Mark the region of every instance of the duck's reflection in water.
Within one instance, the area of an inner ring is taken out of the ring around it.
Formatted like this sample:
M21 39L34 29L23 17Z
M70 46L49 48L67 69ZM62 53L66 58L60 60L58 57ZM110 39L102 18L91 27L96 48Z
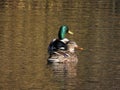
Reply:
M76 70L77 63L72 63L74 62L70 63L71 62L67 63L53 63L52 66L54 78L55 82L59 83L61 87L60 88L64 90L67 90L65 89L70 90L74 90L77 84L76 85L77 75L77 68Z

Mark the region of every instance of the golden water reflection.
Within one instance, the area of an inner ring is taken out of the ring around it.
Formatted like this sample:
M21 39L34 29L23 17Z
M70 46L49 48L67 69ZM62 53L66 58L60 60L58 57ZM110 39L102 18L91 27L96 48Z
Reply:
M76 90L117 90L120 88L119 83L120 78L119 77L119 72L120 68L119 61L119 44L120 35L119 28L120 30L119 10L119 0L102 0L98 1L94 0L93 1L89 0L61 0L63 1L57 0L50 0L52 1L44 0L27 0L29 1L23 0L2 0L0 3L0 62L1 60L0 67L0 89L3 90L47 90L59 90L63 89ZM79 62L75 65L71 65L67 64L67 65L62 64L52 65L46 65L48 56L47 51L47 47L49 43L52 39L57 37L57 33L60 25L62 25L66 23L69 27L75 34L74 36L66 36L69 38L76 41L79 46L80 46L86 49L82 52L76 51L79 58Z

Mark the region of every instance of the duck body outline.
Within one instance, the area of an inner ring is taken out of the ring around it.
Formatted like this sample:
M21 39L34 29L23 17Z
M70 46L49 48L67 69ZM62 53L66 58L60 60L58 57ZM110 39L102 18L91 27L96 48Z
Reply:
M50 43L48 49L49 57L48 58L48 62L64 62L77 61L77 56L74 51L75 51L75 47L77 47L77 44L73 41L68 40L70 39L65 38L65 36L67 33L72 34L74 34L69 30L68 26L67 26L64 25L60 27L58 34L58 38L57 39L53 39Z

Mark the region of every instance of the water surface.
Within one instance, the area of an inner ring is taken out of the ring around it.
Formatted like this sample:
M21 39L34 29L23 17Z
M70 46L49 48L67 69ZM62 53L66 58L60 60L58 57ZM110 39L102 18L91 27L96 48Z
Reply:
M120 58L119 56L120 52L120 20L120 5L119 0L59 0L27 0L29 1L23 0L2 0L0 3L0 90L120 90ZM70 29L74 32L74 36L67 35L68 38L77 42L77 44L85 49L84 51L77 51L77 54L80 61L76 64L59 64L47 65L47 59L48 55L47 52L47 48L49 43L52 39L57 37L57 34L59 27L64 24L68 25Z

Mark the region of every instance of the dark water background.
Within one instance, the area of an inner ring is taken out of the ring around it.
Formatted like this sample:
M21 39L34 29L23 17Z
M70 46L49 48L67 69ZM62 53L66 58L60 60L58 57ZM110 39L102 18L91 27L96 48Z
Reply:
M120 0L0 0L0 90L120 90L120 31ZM46 62L48 56L47 52L47 48L49 43L52 39L57 37L57 34L59 27L64 24L67 24L71 30L75 34L72 36L66 36L70 39L76 41L78 45L84 48L85 50L81 52L77 50L77 54L79 58L79 61L77 65L71 64L73 65L67 64L61 64L47 65L47 60Z

